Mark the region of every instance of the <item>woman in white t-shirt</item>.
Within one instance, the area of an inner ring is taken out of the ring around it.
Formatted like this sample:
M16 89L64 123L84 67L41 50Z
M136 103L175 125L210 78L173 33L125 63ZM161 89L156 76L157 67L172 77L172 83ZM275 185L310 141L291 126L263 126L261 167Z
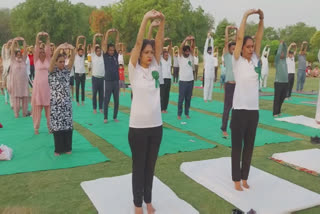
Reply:
M253 9L247 11L244 15L239 31L235 49L232 60L234 76L236 83L233 101L233 106L231 122L232 153L231 157L232 161L232 179L235 184L235 189L239 191L243 191L240 180L242 180L242 187L249 189L247 182L251 161L256 133L259 117L259 77L261 74L261 63L258 62L263 34L263 22L264 16L262 11ZM255 37L256 40L255 45L251 36L244 36L247 18L253 14L258 14L260 17L258 31Z
M162 121L160 103L160 86L159 79L160 59L163 46L164 36L164 15L160 12L152 10L145 14L140 27L135 46L132 51L129 66L129 79L131 84L133 96L130 115L129 130L128 138L132 154L132 184L135 209L135 214L143 214L142 206L143 200L147 205L148 213L156 212L151 203L152 193L152 186L155 166L162 137ZM143 40L148 20L159 19L161 23L154 42L150 40Z

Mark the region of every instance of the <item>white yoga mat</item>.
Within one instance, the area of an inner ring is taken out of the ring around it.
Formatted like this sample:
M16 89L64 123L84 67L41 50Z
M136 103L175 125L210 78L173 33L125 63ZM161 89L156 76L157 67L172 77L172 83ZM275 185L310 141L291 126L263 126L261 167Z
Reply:
M304 168L320 173L320 149L311 149L307 150L303 150L290 152L280 153L276 153L272 155L272 158L278 159L290 164Z
M132 191L132 184L131 180L132 174L107 178L103 178L95 180L83 182L82 181L81 186L90 199L93 204L97 210L99 214L134 214L134 209ZM156 177L154 177L153 186L153 197L152 202L157 214L199 214L199 212L186 202L177 197L177 195L167 186L163 183ZM146 207L143 203L144 213L147 213Z
M320 125L316 123L315 119L313 118L306 117L302 115L298 116L293 116L289 117L277 118L276 120L282 121L290 123L298 124L314 128L319 129L320 129ZM320 130L319 133L320 135Z
M245 190L242 192L234 190L234 184L231 177L231 157L223 157L223 158L200 161L183 163L179 169L195 181L213 192L240 209L247 213L250 209L254 209L259 214L279 214L288 213L320 205L320 195L268 173L251 166L248 182L250 186L249 190Z

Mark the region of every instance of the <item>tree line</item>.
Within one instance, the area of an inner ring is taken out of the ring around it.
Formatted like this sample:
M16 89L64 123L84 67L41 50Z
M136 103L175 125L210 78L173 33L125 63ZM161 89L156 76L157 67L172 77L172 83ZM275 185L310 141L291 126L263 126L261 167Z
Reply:
M171 38L174 45L179 45L187 35L193 35L196 39L196 43L201 53L202 51L208 30L214 29L215 48L219 48L220 57L224 44L224 39L225 27L234 24L225 19L218 23L215 29L215 20L213 16L205 12L201 7L193 8L189 0L121 0L120 2L108 5L99 9L82 3L73 4L68 0L59 1L57 0L27 0L11 10L5 9L0 9L0 46L11 38L17 36L23 36L29 44L34 44L36 33L44 31L49 33L53 42L57 44L66 42L74 44L78 35L82 35L86 36L88 44L92 42L92 38L95 33L103 33L112 28L117 28L120 32L120 36L121 42L125 43L129 52L133 46L138 30L144 13L152 9L155 9L164 13L166 18L165 36ZM316 28L303 23L299 23L278 29L271 27L265 27L262 48L267 44L271 47L270 61L273 62L274 54L279 44L280 39L289 44L293 42L297 43L298 48L303 41L309 41L309 46L307 59L312 62L317 61L317 55L320 45L320 32ZM257 28L257 24L253 22L247 24L246 31L246 35L254 35Z

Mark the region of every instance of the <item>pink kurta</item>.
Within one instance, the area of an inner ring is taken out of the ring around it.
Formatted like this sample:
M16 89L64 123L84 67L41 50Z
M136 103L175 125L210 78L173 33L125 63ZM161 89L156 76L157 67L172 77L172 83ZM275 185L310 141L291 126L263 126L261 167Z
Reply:
M15 57L11 57L10 72L10 85L9 83L10 89L10 95L13 97L28 97L29 95L28 80L28 76L26 70L26 61L24 57L23 57L21 61L17 61Z
M40 59L35 62L35 78L33 82L32 101L31 100L32 105L50 106L50 90L48 80L48 71L50 64L49 60L46 59L44 62L41 62Z
M32 105L45 106L49 106L50 104L50 90L48 80L48 72L50 64L50 46L47 45L45 49L46 57L44 61L43 62L38 58L39 54L39 49L36 45L35 50L34 56L35 74L35 78L33 82L33 86L32 99L31 101Z

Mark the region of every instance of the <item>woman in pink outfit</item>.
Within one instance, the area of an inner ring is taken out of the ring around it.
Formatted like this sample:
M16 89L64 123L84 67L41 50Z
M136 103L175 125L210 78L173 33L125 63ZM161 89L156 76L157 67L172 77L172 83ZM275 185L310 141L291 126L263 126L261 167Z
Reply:
M19 47L18 41L23 41L23 50L26 50L26 43L23 37L16 37L13 41L11 48L11 52L10 73L10 95L12 99L13 108L16 118L19 117L19 113L22 101L22 111L23 117L27 117L28 105L29 92L28 83L28 76L26 70L26 65L27 51L23 51L23 55L20 50L15 50L15 46Z
M45 108L45 114L47 121L47 126L50 133L50 90L48 80L48 71L50 64L51 56L50 43L50 39L48 34L44 32L39 32L36 38L36 42L34 54L35 76L33 83L33 90L31 102L32 106L32 115L35 133L35 134L39 134L39 130L41 118L42 109ZM40 47L40 36L46 37L46 42L45 47Z

